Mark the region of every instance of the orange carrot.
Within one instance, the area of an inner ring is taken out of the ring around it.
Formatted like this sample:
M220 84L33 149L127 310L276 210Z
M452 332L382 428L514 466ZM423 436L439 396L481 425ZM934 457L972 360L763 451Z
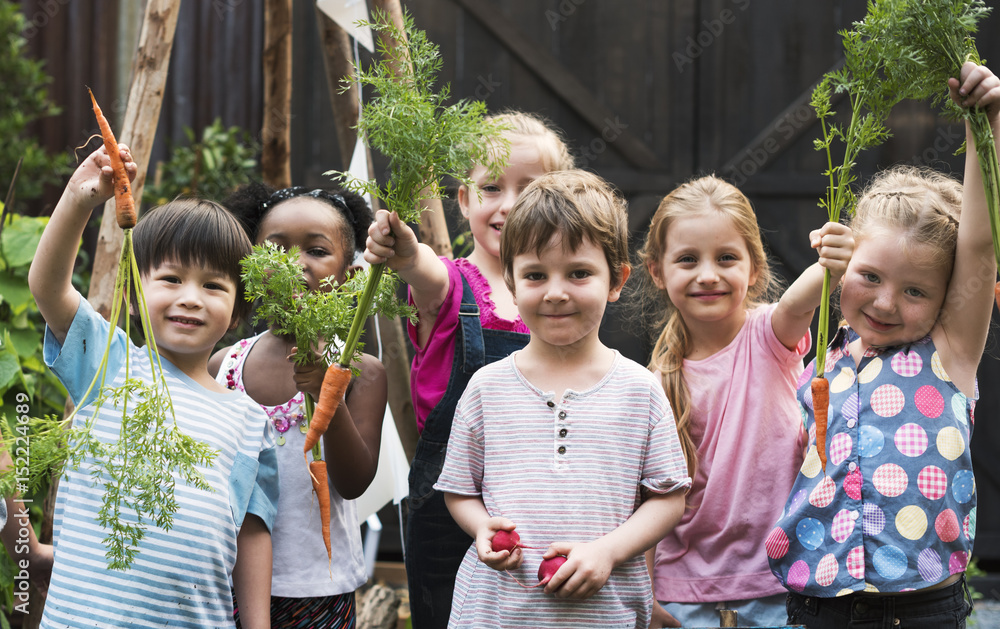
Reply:
M304 444L304 453L308 453L318 442L327 429L344 395L352 376L350 368L333 362L327 369L324 378L319 399L309 423L309 427Z
M995 283L995 299L998 309L1000 309L1000 282Z
M324 541L330 560L332 561L331 541L330 532L330 512L331 508L328 484L327 466L325 461L319 460L314 460L309 463L309 469L314 491L318 499L320 511L322 531Z
M825 470L827 459L826 445L829 397L829 382L823 377L817 377L812 379L811 384L816 431L816 445L821 464L822 470L825 476Z
M88 88L105 147L109 156L113 173L113 179L115 195L117 222L122 229L129 229L135 226L137 218L134 200L132 195L130 182L122 159L120 155L118 144L108 122L97 103L92 91Z

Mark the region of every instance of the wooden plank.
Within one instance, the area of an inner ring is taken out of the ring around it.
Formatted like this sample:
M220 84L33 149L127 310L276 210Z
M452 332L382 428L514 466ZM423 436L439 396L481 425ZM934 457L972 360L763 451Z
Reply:
M543 83L579 114L596 130L603 135L607 135L611 129L615 131L614 140L607 143L636 168L649 169L663 168L654 153L640 140L627 130L616 113L599 101L556 59L546 50L523 35L515 24L496 11L494 6L486 0L453 0L471 14L488 30L516 57L539 77Z
M140 200L163 98L168 65L180 6L180 0L148 0L134 65L134 70L122 130L118 135L119 141L128 145L139 171L132 185L135 198ZM115 219L115 201L111 198L105 205L96 249L88 299L99 313L106 317L110 316L118 258L123 238L122 232Z
M279 189L291 186L290 151L291 89L292 31L292 0L265 0L265 38L263 60L264 92L264 115L261 135L263 144L261 160L262 177L267 184Z

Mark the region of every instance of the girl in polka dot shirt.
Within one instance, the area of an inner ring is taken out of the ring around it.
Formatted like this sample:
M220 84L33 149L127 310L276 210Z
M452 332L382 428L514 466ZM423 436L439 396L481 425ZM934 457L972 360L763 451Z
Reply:
M773 571L789 591L789 622L819 629L861 626L963 627L971 608L963 580L975 536L976 498L969 443L977 394L976 371L984 349L991 315L996 268L987 209L975 150L967 150L965 186L934 171L898 167L877 175L859 201L852 226L857 247L842 281L840 305L845 322L827 349L826 376L830 383L829 422L825 445L829 461L822 472L817 451L810 383L815 361L801 375L798 394L812 441L781 518L764 545ZM952 96L959 104L986 108L995 136L1000 129L1000 80L985 67L966 62L959 78L948 81Z

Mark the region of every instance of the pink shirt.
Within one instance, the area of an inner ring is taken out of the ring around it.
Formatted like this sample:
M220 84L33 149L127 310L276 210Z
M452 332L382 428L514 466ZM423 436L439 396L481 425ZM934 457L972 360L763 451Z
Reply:
M418 347L417 330L415 325L407 323L409 337L416 351L411 370L411 389L418 431L422 432L427 416L443 397L448 385L452 368L463 286L462 277L469 283L480 311L480 323L483 328L524 333L530 332L519 317L513 321L499 317L491 297L491 287L476 266L464 258L453 260L441 257L449 273L449 288L425 347Z
M795 395L797 379L803 370L802 358L812 345L808 332L793 350L788 350L775 336L771 322L774 304L750 311L742 329L727 347L706 359L684 362L683 371L692 399L692 437L698 449L698 467L681 523L656 546L654 576L656 600L685 603L705 603L751 599L786 592L770 570L764 546L765 539L781 515L784 503L803 460L806 438L800 408Z

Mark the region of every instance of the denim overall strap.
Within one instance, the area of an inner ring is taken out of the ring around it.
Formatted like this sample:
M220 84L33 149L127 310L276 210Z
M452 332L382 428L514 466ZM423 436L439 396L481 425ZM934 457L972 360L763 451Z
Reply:
M455 409L474 372L485 365L505 357L526 345L529 336L523 333L483 329L480 320L480 312L471 288L463 276L463 289L453 363L446 392L427 417L410 470L404 542L404 557L410 594L411 620L413 629L444 629L448 624L455 578L460 564L473 541L452 519L444 503L443 494L433 489L443 467Z

